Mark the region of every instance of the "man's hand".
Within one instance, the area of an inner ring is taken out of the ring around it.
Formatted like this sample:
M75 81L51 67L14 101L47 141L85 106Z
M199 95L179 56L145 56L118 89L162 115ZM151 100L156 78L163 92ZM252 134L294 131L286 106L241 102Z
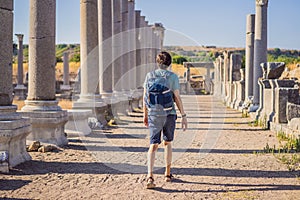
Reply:
M148 115L144 115L143 120L144 124L148 129Z
M182 117L181 122L182 128L184 132L187 128L187 123L188 125L187 118L188 117Z

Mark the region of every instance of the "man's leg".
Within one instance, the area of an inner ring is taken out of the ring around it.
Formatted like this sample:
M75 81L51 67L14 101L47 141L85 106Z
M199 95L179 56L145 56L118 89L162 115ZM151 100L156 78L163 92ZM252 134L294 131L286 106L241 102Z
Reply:
M164 141L163 144L164 144L164 148L165 162L166 167L165 170L165 176L170 176L171 172L169 171L171 171L172 155L172 143L170 142Z
M153 171L155 158L155 154L158 148L158 144L150 144L150 146L148 152L148 177L153 177Z

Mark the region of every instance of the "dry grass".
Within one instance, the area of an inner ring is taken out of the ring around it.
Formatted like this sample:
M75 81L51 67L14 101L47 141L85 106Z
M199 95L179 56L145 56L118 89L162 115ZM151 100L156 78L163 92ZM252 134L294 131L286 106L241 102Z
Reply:
M70 62L69 65L69 70L70 78L74 80L77 75L78 70L80 67L80 62ZM56 64L56 79L58 80L62 80L63 76L63 63L61 62ZM13 83L16 83L17 81L17 75L18 65L19 64L15 63L13 65ZM28 63L23 63L23 70L24 76L28 71Z
M72 109L72 104L73 104L71 100L60 100L58 104L63 110Z
M17 109L20 110L21 110L22 107L24 107L25 103L23 100L13 100L13 104L12 102L13 105L17 105Z
M70 100L60 100L58 103L58 104L63 110L72 109L72 101ZM25 102L22 100L13 100L13 104L16 105L17 105L18 109L18 110L22 110L20 109L25 106Z
M172 68L173 72L177 74L178 76L183 77L184 77L184 73L186 70L187 69L183 67L185 66L178 64L172 64ZM204 68L193 68L189 69L191 70L191 75L206 75L206 69Z

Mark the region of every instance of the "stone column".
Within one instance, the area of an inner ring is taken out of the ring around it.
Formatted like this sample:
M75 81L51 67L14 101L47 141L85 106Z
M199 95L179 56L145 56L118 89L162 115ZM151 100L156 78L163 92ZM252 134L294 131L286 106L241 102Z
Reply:
M223 73L224 73L223 59L222 56L218 56L218 58L217 58L219 61L219 76L220 84L219 82L220 86L220 94L223 99L225 96L225 94L224 81L223 82L224 77Z
M256 5L255 26L255 35L254 56L254 64L253 85L253 93L254 97L253 104L258 106L259 102L259 90L258 79L263 76L262 75L262 70L260 66L261 63L263 63L267 62L267 14L268 0L256 0Z
M23 100L26 99L26 89L28 89L24 86L23 75L24 77L23 68L23 34L15 34L18 38L18 74L17 85L14 89L15 93L15 98L19 100Z
M151 54L150 50L151 42L151 29L148 21L145 21L145 46L146 44L145 49L145 62L146 66L145 64L146 73L145 76L150 70L151 72L151 66L149 65L150 61Z
M98 102L100 98L99 92L97 91L99 84L98 80L99 76L98 57L99 57L98 50L98 17L97 0L92 0L88 1L84 0L80 0L80 57L81 63L80 70L81 90L79 101L74 103L73 107L75 108L80 106L79 103Z
M143 83L144 83L146 72L147 74L146 67L146 62L147 64L146 57L146 31L145 16L141 16L140 21L140 41L141 57L141 76L140 74Z
M111 97L112 93L112 1L99 0L98 3L98 14L99 46L99 81L100 87L99 85L101 97L104 98Z
M113 42L113 23L112 18L113 20L113 14L112 10L113 6L113 1L111 0L107 1L103 0L98 0L98 14L99 46L99 85L100 93L102 96L103 101L107 104L107 111L106 109L107 115L110 119L107 120L113 119L117 114L117 104L119 100L113 96L113 80L112 67L113 59L112 55L113 51L112 46Z
M81 91L78 101L73 103L73 109L93 110L93 113L101 123L105 124L106 122L103 116L103 112L106 110L106 105L101 98L101 96L99 93L99 57L98 34L98 0L80 0L80 52L81 68L80 75Z
M155 29L154 27L154 32L158 35L159 43L159 47L158 47L160 51L162 51L164 39L165 32L165 28L164 28L163 24L159 23L155 23L154 25Z
M227 100L229 97L229 82L228 84L229 78L229 64L230 52L225 51L223 54L224 58L223 59L223 77L224 93L224 101L227 102Z
M112 86L113 84L113 89L116 95L121 93L122 91L122 84L121 79L124 72L122 65L123 64L121 55L122 53L122 24L121 19L122 21L121 14L121 7L120 0L113 0L112 19L113 26L112 30L113 34L112 43L113 50L112 51L112 71L113 79Z
M136 82L137 88L139 88L143 86L143 81L144 81L141 75L142 71L142 60L141 55L142 57L141 42L140 40L142 32L141 23L141 11L135 11L136 17L136 32L137 30L136 37Z
M245 98L248 98L249 96L253 96L253 66L254 50L255 24L255 15L253 14L249 15L247 15L246 37L245 62L245 67L246 71L245 72Z
M61 90L66 91L72 90L71 89L69 82L69 52L64 52L63 55L63 85L61 85Z
M25 105L22 109L23 115L31 119L32 127L32 133L27 138L27 140L37 140L41 142L52 143L56 145L64 145L68 142L64 132L64 125L67 121L67 112L61 110L55 96L55 67L56 63L55 50L55 29L56 7L56 0L46 0L42 1L38 0L30 0L30 16L29 49L29 87L27 100L25 101Z
M129 44L129 34L128 29L129 29L128 2L129 4L128 0L121 0L121 4L122 22L122 67L124 71L122 78L122 83L124 92L129 95L130 85L129 83L130 81L128 74L129 68Z
M23 162L31 159L30 155L26 152L26 137L31 131L31 127L29 119L21 118L20 114L16 112L18 106L12 105L12 95L13 91L12 80L12 68L13 46L13 0L8 0L4 1L0 1L0 25L1 23L0 36L0 80L0 152L1 156L7 157L0 163L0 172L8 173L10 167L13 167Z
M206 91L209 95L211 92L211 80L210 73L210 69L208 66L206 69L205 84L207 88L206 87Z
M133 0L129 0L128 3L128 20L129 38L129 50L130 48L129 57L129 71L130 89L133 90L137 88L136 83L136 40L136 33L135 29L136 25L135 8L135 1Z

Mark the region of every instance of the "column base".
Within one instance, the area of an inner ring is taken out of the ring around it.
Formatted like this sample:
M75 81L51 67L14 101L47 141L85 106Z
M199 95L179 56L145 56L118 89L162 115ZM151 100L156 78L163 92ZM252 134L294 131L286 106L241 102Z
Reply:
M22 116L30 118L30 121L32 125L32 133L27 136L27 142L39 141L42 143L48 143L53 144L59 146L67 145L68 141L64 132L64 126L68 120L67 111L63 111L57 104L57 101L33 101L27 100L24 107L23 107L21 112Z
M7 172L9 167L13 167L23 162L31 160L31 157L26 150L26 137L31 133L32 128L30 124L30 120L22 118L20 114L16 113L16 106L0 106L0 128L1 126L0 134L0 152L4 153L6 152L8 156L8 162L0 162L1 167L0 168L0 172Z
M27 88L23 85L17 85L14 89L14 99L19 100L25 100L27 95L26 96L27 92Z
M91 110L68 110L68 121L65 126L65 132L67 133L67 137L77 137L89 135L91 132L92 131L88 124L88 118L93 115Z
M93 117L97 118L98 122L99 122L104 126L108 125L107 124L107 122L105 118L105 113L107 109L107 104L102 101L102 99L98 101L96 101L92 99L87 99L87 101L83 101L83 99L82 98L77 101L73 103L73 105L72 109L75 110L90 110L92 111L92 115L89 117Z

